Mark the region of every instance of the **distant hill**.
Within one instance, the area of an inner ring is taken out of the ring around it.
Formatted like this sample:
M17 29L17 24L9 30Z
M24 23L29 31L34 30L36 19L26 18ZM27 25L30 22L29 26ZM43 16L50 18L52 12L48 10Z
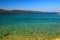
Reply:
M24 10L8 10L0 9L0 12L34 12L36 11Z
M0 9L0 12L10 12L8 10Z

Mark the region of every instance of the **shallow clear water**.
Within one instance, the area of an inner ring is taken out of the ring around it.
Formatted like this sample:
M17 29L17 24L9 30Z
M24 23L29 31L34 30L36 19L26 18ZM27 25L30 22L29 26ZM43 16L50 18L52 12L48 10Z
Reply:
M5 34L3 33L7 32L6 33L10 33L11 31L11 34L24 35L31 35L29 34L34 35L46 36L57 37L55 36L60 36L60 14L56 13L47 13L49 12L41 13L32 13L34 12L28 13L29 12L25 13L11 13L5 12L7 13L0 13L0 31L1 36ZM1 32L2 31L4 30L5 32L2 33ZM5 29L3 29L3 28L4 28ZM7 30L8 30L9 31L7 31Z

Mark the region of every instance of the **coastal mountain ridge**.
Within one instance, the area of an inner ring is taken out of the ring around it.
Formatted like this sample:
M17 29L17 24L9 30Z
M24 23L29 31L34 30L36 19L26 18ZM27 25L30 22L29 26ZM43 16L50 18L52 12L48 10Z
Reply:
M0 12L38 12L38 11L26 10L8 10L0 9Z
M0 9L0 12L32 12L43 13L45 11L39 11L27 10L10 10ZM49 13L57 13L55 12L46 12ZM59 13L60 13L60 12L56 12Z

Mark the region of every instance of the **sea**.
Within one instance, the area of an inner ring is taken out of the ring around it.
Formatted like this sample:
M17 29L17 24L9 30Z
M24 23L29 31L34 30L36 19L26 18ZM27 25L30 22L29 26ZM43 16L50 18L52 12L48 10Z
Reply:
M0 12L0 37L3 36L8 36L8 34L9 32L9 35L13 35L16 34L14 35L27 36L27 35L30 36L36 36L47 37L45 36L53 38L55 37L59 37L60 35L60 14L57 12Z

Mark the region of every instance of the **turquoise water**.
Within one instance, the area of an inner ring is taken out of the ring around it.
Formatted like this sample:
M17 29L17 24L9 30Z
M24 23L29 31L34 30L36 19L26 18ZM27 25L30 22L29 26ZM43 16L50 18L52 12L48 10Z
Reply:
M12 34L21 35L36 35L40 36L38 35L43 36L49 36L53 37L60 36L60 14L56 13L51 12L53 13L46 12L44 13L36 13L32 12L28 13L30 12L25 13L27 12L21 13L11 13L7 12L5 13L0 13L0 36L4 36L4 34L8 33ZM2 31L3 31L3 32L2 33Z

